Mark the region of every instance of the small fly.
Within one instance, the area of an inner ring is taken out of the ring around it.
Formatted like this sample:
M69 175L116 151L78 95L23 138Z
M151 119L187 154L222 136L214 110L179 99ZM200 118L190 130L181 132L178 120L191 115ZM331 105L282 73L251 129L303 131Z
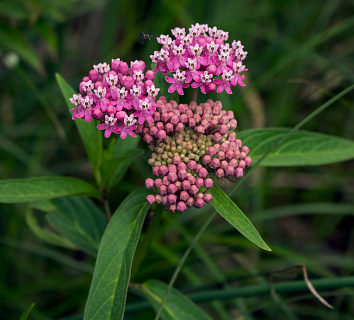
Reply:
M143 38L145 40L149 40L147 41L153 40L151 39L158 37L155 35L150 35L143 32L140 32L140 34Z

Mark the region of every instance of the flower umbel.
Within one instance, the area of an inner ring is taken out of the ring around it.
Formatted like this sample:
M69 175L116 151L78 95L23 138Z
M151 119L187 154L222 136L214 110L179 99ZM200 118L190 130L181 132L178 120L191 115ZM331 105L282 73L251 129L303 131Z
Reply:
M93 68L89 73L88 77L84 77L80 85L80 94L74 94L70 101L75 107L71 111L73 114L72 119L83 118L89 123L92 117L103 122L96 127L100 130L105 130L104 137L109 138L112 133L119 134L122 139L129 135L135 138L134 130L137 128L135 124L137 120L133 117L138 117L138 120L141 125L144 121L154 121L151 115L155 110L155 100L159 90L153 85L154 75L153 71L149 70L144 73L145 65L144 61L137 61L131 62L130 69L127 63L117 59L112 59L111 65L103 63L93 66Z

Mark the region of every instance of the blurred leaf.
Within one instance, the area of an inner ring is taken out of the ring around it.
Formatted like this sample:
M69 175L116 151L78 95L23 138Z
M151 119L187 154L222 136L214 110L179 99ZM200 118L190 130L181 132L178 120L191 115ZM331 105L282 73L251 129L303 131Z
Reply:
M132 158L136 157L140 155L144 154L144 150L140 149L132 149L127 151L117 158L109 160L103 162L100 168L101 178L102 176L101 186L108 190L109 190L117 184L122 176L121 171L125 173L125 169L127 162L130 165Z
M29 315L29 314L35 305L35 303L32 303L25 311L22 315L21 314L20 320L27 320Z
M28 226L35 235L40 239L50 244L64 247L74 249L76 248L74 244L67 239L61 236L50 231L46 230L39 225L36 218L34 217L33 212L29 207L26 211L25 215L26 221Z
M258 246L264 250L271 251L271 250L261 237L258 232L250 221L231 199L216 185L214 184L213 188L209 190L213 197L211 204L220 215L234 227L244 236Z
M95 197L100 197L101 195L99 191L92 185L82 180L69 177L40 177L38 178L19 179L9 180L4 180L0 181L0 203L17 203L48 199L72 195L85 195Z
M92 120L91 122L86 122L85 119L76 119L75 122L85 146L86 151L94 172L97 182L101 181L100 180L100 175L99 168L101 164L103 155L102 132L96 128L96 120ZM69 109L69 110L74 107L69 100L76 92L59 74L56 74L56 78L59 86Z
M9 26L5 25L0 25L0 47L6 48L8 50L13 51L19 55L22 59L38 72L42 71L42 67L41 62L38 56L29 43L22 35L18 30L14 28L10 28Z
M123 319L125 304L133 257L138 241L144 220L149 207L145 199L149 192L145 188L141 188L130 194L121 204L114 214L103 236L98 254L93 278L85 310L84 320L95 319L109 319L114 320Z
M85 197L66 197L52 200L53 204L56 206L56 210L49 212L46 217L48 222L63 236L73 243L78 248L93 256L96 256L98 251L101 239L107 224L103 213L94 204L94 203Z
M34 27L37 32L46 40L52 53L56 55L57 54L58 46L58 37L53 28L49 25L47 21L41 17L37 20L37 21Z
M279 147L272 151L268 156L261 164L264 166L291 166L320 165L338 162L348 160L354 158L354 142L344 139L322 134L304 131L296 131ZM254 162L256 161L274 145L285 135L289 133L290 129L285 129L271 128L269 129L261 129L249 130L237 133L237 138L241 139L243 144L248 146L250 150L250 156Z
M204 320L212 320L208 315L186 296L176 289L172 288L163 307L161 314L161 318L164 320ZM150 303L156 311L159 309L162 300L166 292L168 285L160 281L154 280L150 280L145 282L144 282L141 288Z
M10 18L22 20L27 18L28 16L28 12L23 4L23 2L14 0L11 0L5 1L4 0L0 2L0 15L6 17L6 18Z

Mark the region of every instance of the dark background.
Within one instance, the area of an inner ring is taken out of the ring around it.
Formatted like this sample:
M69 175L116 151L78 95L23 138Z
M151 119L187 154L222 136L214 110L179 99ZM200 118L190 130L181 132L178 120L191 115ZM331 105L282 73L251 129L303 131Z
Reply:
M170 29L177 27L189 28L192 23L207 23L229 32L229 42L240 39L248 54L245 64L249 70L245 79L247 86L234 88L232 97L224 93L205 97L199 92L198 103L210 97L221 100L225 108L233 110L238 123L238 131L254 128L279 127L292 127L333 96L354 82L354 1L205 1L195 0L173 1L76 1L2 0L0 6L0 179L6 179L56 175L73 176L93 182L94 178L81 141L55 80L55 73L60 73L76 90L82 77L96 64L118 57L128 62L140 58L149 64L149 55L160 48L156 41L144 41L139 33L170 34ZM316 167L258 168L235 194L233 199L255 224L264 239L274 250L270 253L261 251L243 238L219 217L200 239L200 246L189 258L175 286L183 291L206 291L223 287L223 283L243 287L267 282L267 273L305 262L311 279L340 277L354 275L353 208L354 183L353 160L341 163ZM29 319L81 319L95 262L82 253L54 247L43 243L30 232L24 218L25 204L0 206L0 264L0 319L17 319L32 302L37 303ZM354 319L353 289L336 289L320 292L336 308L330 312L307 291L281 295L277 304L270 295L201 304L214 319ZM206 218L206 213L195 213L164 217L160 232L134 282L141 282L153 278L168 282L179 259ZM307 124L304 129L351 139L354 135L353 93L351 92ZM146 155L134 160L125 178L116 188L110 200L113 209L150 174ZM274 274L274 282L302 279L301 271ZM131 313L126 319L150 319L154 314L150 311ZM129 294L128 304L140 299ZM188 103L190 92L179 100Z

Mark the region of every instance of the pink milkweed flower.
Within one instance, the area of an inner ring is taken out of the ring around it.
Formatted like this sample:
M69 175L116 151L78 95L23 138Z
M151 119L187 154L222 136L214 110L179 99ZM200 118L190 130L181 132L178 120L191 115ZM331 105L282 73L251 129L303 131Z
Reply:
M218 93L222 92L224 89L228 94L232 94L231 88L230 88L232 80L234 79L233 71L232 70L228 71L224 70L222 75L222 79L214 79L214 83L220 86L218 87L217 91Z
M186 80L185 83L189 83L193 81L192 80L199 82L200 80L200 72L196 70L199 69L200 65L197 61L198 60L194 59L188 58L187 62L185 64L186 68L188 68L189 69L185 71L186 76Z
M134 88L130 89L130 96L129 94L128 98L131 102L135 109L137 110L139 106L139 102L141 94L142 94L140 86L133 85L133 87Z
M85 118L86 122L90 122L91 121L92 113L94 109L92 106L94 101L93 100L90 96L86 96L86 97L81 99L80 104L80 106L75 109L74 109L70 111L74 113L72 119L81 118Z
M94 70L96 70L99 74L104 75L102 74L107 74L110 69L110 65L105 62L103 63L99 63L98 65L94 65Z
M208 73L206 70L200 77L200 82L193 82L191 86L193 87L191 88L196 88L200 87L202 93L206 94L206 91L208 83L211 83L212 80L210 79L214 76L212 74L208 74Z
M105 130L104 136L107 138L109 138L111 134L114 130L116 123L118 119L116 118L115 118L114 114L109 115L111 116L105 115L105 123L100 124L96 127L100 130Z
M135 124L137 120L136 119L135 120L133 115L127 116L129 115L125 115L123 124L121 126L113 128L113 132L114 132L121 135L119 136L123 139L125 139L128 134L132 137L136 137L136 136L133 131L135 130L137 126Z
M72 98L69 99L72 104L76 106L79 106L81 102L82 96L81 94L74 94Z
M96 101L96 105L99 109L100 107L102 111L105 112L109 103L109 101L106 97L110 95L108 94L106 88L100 86L95 90L94 90Z
M154 121L151 115L152 114L155 112L155 108L152 108L152 104L150 102L148 98L139 101L139 109L134 114L133 113L134 117L138 117L138 123L141 124L145 121L145 118L148 122L152 122Z
M123 108L127 109L131 109L131 103L126 98L128 94L128 91L123 87L121 88L116 88L116 89L112 91L112 97L114 100L109 102L110 105L116 105L117 111L121 111Z
M173 72L178 69L182 64L182 66L184 65L187 58L186 57L184 54L185 54L185 48L184 50L182 43L180 46L176 46L176 44L172 50L174 56L170 58L170 60L167 64L168 68L170 72Z
M183 90L183 88L187 88L189 85L181 82L183 82L186 79L185 72L178 69L174 75L173 74L174 78L173 78L166 76L165 78L168 83L171 83L171 85L168 90L169 93L173 93L176 89L179 95L184 95Z

